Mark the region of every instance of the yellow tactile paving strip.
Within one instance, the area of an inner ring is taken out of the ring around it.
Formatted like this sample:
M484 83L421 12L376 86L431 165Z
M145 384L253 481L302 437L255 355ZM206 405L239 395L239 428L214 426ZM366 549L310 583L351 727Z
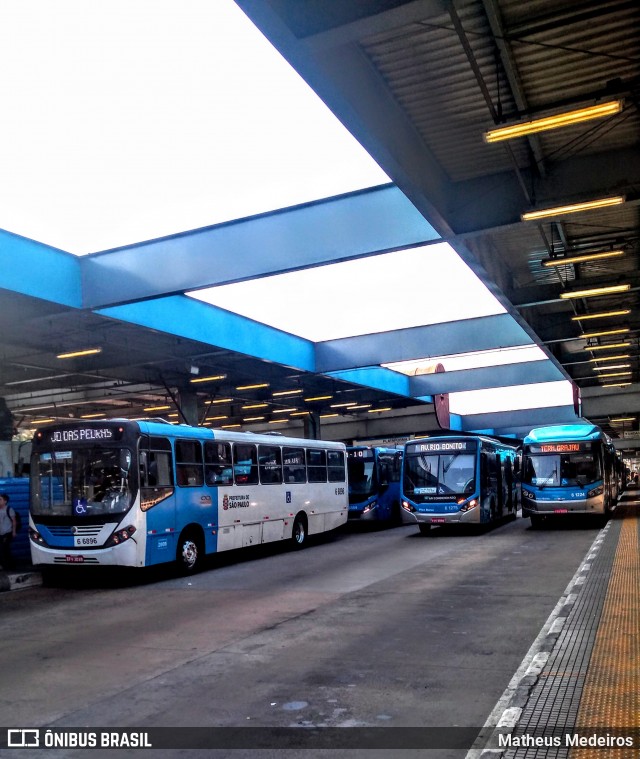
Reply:
M623 520L604 605L582 693L576 724L576 732L585 737L597 731L600 736L629 736L640 727L640 548L638 536L638 520L634 511L632 516L627 514ZM637 759L640 754L638 748L616 748L610 745L606 747L571 748L570 759Z

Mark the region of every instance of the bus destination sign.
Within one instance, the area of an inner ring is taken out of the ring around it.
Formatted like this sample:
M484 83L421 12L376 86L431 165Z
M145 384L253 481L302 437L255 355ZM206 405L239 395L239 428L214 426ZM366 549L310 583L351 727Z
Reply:
M348 450L347 453L348 458L352 459L365 460L373 459L374 455L373 451L369 449L356 449L352 450Z
M533 454L540 453L571 453L590 450L592 444L588 443L570 442L566 442L564 443L547 443L529 446L529 452Z
M476 451L476 445L475 441L438 441L418 443L407 447L408 452L416 454L455 453L470 452Z
M46 430L39 433L39 442L42 444L48 444L54 446L62 444L77 443L107 442L119 439L122 434L122 428L107 426L80 426L78 427Z

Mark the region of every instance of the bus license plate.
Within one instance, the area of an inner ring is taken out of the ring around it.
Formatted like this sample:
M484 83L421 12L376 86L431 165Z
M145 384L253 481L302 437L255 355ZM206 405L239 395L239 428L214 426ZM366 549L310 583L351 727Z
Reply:
M558 508L556 509L554 509L554 513L559 514L566 514L568 513L568 509L564 508L565 509Z
M431 523L434 524L444 524L446 521L446 519L442 517L432 517L431 519Z
M66 555L65 558L66 563L83 563L85 557L81 555Z
M95 536L74 536L74 547L98 546L98 538Z

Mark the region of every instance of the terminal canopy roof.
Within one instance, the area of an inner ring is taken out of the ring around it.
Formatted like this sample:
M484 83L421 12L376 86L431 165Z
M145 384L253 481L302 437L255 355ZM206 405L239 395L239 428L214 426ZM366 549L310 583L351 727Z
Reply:
M638 395L625 387L637 372L635 306L638 212L631 186L637 186L637 110L625 108L602 128L572 127L560 137L532 137L493 147L481 138L492 122L560 109L564 101L603 100L595 80L619 78L618 89L632 88L639 71L629 27L636 8L581 7L582 17L544 7L526 12L506 0L465 0L447 7L435 0L365 4L349 0L336 4L257 0L85 4L74 0L52 5L34 0L2 14L0 55L13 76L1 86L9 117L1 128L0 283L3 358L0 391L23 429L44 418L178 414L188 406L201 422L255 429L294 429L310 414L336 437L353 438L390 416L409 433L435 427L434 400L447 395L452 428L522 435L536 425L580 420L580 389L591 420L606 425ZM579 224L562 219L530 224L519 219L524 210L577 194L619 191L626 201ZM563 299L568 289L630 281L630 293L602 299ZM542 261L620 245L621 259L543 267ZM586 88L574 49L591 49L601 69ZM629 356L612 361L617 334L580 338L600 331L605 323L631 339ZM626 312L611 322L588 321L598 309ZM607 23L597 42L592 28L596 17ZM99 352L61 358L90 348Z

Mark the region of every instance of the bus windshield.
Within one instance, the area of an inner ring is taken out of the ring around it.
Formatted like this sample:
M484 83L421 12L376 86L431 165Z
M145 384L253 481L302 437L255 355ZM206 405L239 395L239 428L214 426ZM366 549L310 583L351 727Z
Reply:
M443 495L468 495L474 493L476 488L475 477L475 467L476 455L469 453L441 453L430 455L407 455L405 464L404 483L404 492L417 501L421 500L421 496L426 498Z
M374 494L377 486L375 474L375 461L372 453L368 458L357 458L349 455L347 462L348 468L349 496L350 502L357 502Z
M132 481L131 452L126 448L103 448L96 447L63 451L43 452L33 456L31 471L31 510L34 516L58 516L89 517L115 515L126 512L133 503L134 485Z
M594 452L581 452L568 454L527 454L525 458L524 476L523 482L540 488L566 486L583 488L601 479L602 476L598 459Z

